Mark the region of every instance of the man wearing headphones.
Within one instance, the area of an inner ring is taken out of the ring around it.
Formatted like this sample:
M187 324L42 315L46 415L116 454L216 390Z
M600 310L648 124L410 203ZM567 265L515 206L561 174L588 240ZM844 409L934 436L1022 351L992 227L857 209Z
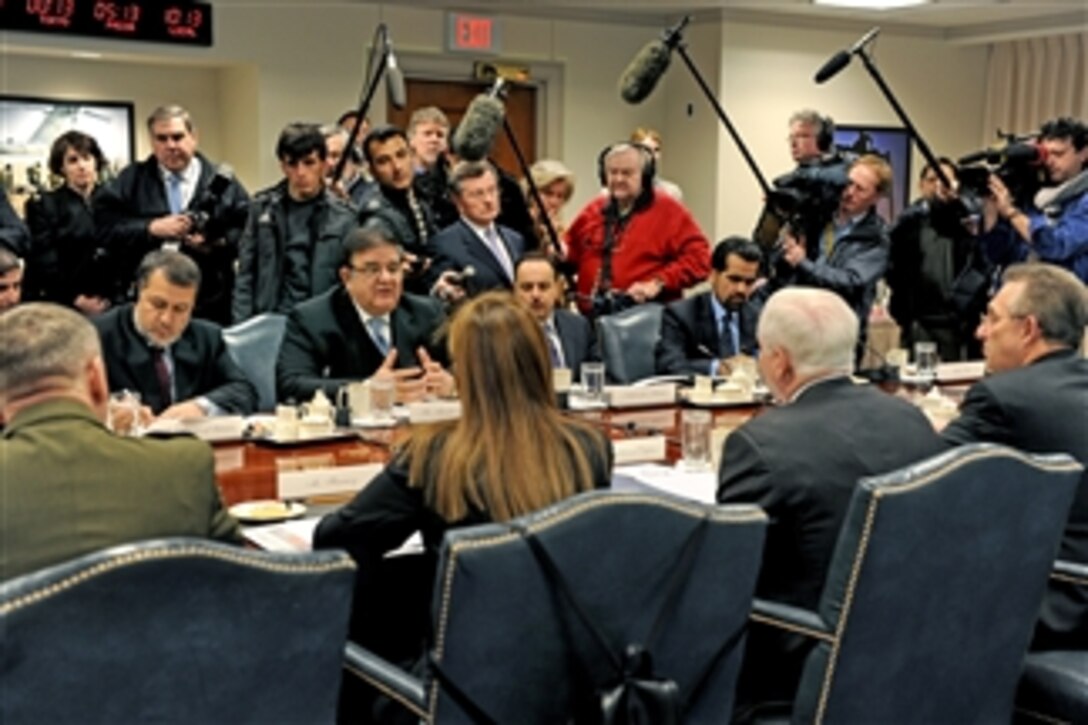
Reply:
M710 271L710 253L708 240L686 208L663 192L654 190L654 157L644 146L625 142L606 147L598 157L600 178L606 192L591 201L572 223L568 232L568 261L577 270L578 306L587 314L608 314L632 305L652 301L666 302L680 298L683 290L705 279Z

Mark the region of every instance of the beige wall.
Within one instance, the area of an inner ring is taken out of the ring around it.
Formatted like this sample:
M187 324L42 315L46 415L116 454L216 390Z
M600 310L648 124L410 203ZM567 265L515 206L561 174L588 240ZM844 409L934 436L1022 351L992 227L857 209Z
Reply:
M229 161L250 190L275 182L280 173L272 152L278 131L290 120L329 120L358 101L366 47L376 22L387 21L408 73L465 78L473 58L443 54L444 15L441 11L326 1L319 4L216 2L216 47L210 50L119 45L91 39L64 40L16 33L0 34L0 88L4 93L135 101L138 122L158 103L175 101L191 108L200 128L202 149L216 160ZM633 107L618 98L617 79L634 54L661 31L658 27L504 17L502 59L526 62L542 81L542 120L548 121L537 144L541 154L562 157L575 171L579 180L570 215L597 192L595 157L604 144L625 137L636 124L658 127L666 137L662 174L679 183L694 214L712 238L751 231L762 200L758 186L678 56L648 101ZM791 167L785 140L787 116L800 107L813 106L843 122L898 125L893 113L858 62L824 86L813 85L812 74L834 51L853 42L862 32L713 21L693 24L686 34L689 50L770 179ZM884 33L876 42L877 63L936 152L956 155L979 146L987 48ZM125 53L125 60L76 60L66 56L70 49ZM384 117L384 95L379 92L371 116ZM140 155L147 153L146 135L137 135Z

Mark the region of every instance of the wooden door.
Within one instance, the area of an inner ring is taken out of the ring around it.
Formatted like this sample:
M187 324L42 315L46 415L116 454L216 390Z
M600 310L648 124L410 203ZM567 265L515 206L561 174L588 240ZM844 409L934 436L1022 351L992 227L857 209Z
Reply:
M486 92L491 85L479 82L465 81L439 81L416 79L406 79L407 103L405 109L400 110L389 107L388 118L390 123L406 130L411 112L419 107L435 106L441 109L449 119L452 127L456 127L461 120L468 105L478 94ZM504 103L507 119L528 164L532 164L536 159L536 87L508 86ZM492 148L491 159L505 170L520 179L522 175L517 159L506 133L500 129Z

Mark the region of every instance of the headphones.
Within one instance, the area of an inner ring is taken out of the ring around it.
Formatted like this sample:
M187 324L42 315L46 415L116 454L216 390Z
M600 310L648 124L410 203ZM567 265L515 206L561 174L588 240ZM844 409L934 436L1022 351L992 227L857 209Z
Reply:
M602 187L607 186L607 177L605 165L606 157L614 150L625 148L633 148L639 152L643 159L641 184L644 194L648 190L652 193L653 184L656 172L656 166L653 153L648 147L643 144L635 142L624 141L611 144L602 149L597 158L598 179Z
M835 127L833 119L829 116L819 116L819 129L816 135L816 143L819 150L824 153L831 152L834 142Z

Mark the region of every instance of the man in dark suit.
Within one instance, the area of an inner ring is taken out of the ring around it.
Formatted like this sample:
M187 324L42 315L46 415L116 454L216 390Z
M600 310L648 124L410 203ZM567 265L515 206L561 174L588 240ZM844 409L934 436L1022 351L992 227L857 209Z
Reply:
M139 263L148 252L162 247L179 249L194 259L200 267L203 280L194 315L226 325L230 320L231 298L239 240L246 217L248 195L230 171L213 163L197 151L197 133L189 113L178 105L155 108L147 122L153 154L144 161L131 164L96 197L94 211L97 236L121 266L116 278L131 280Z
M570 369L574 380L579 379L581 363L589 361L596 361L600 359L595 336L592 327L584 317L559 307L561 300L560 273L553 259L538 251L532 251L525 254L516 264L514 287L516 297L535 317L543 327L548 345L553 367Z
M153 537L193 536L240 542L237 522L224 510L215 481L211 447L189 436L168 439L116 437L104 427L109 396L105 369L94 327L76 312L50 303L29 303L0 315L0 418L7 423L0 440L0 499L5 513L0 518L0 582L105 547Z
M989 376L972 386L961 405L960 416L949 424L941 436L955 445L978 441L997 442L1035 453L1066 452L1088 468L1088 361L1078 353L1088 324L1088 290L1073 273L1050 264L1030 263L1010 266L1005 272L1001 289L991 300L975 335L981 340ZM1033 647L1038 649L1061 648L1088 649L1088 591L1053 581L1043 608ZM1084 473L1071 511L1058 557L1088 565L1088 472Z
M494 223L500 212L498 177L495 167L486 161L461 161L452 170L449 182L452 195L460 216L458 221L442 230L433 239L435 254L430 270L433 294L451 301L492 289L513 289L514 266L526 250L524 239L518 232ZM465 276L463 272L471 267L473 275Z
M861 477L891 472L944 449L924 414L909 403L870 386L856 385L850 378L858 332L857 318L841 297L822 289L792 288L772 294L762 312L758 328L760 372L780 405L745 423L725 440L716 499L721 503L758 503L771 518L757 590L759 597L812 609L817 605L843 519L856 484ZM759 629L752 631L738 698L747 703L792 697L809 643L802 638Z
M191 418L224 413L249 414L256 408L256 390L231 358L217 324L191 318L201 279L200 270L192 260L179 252L156 251L146 255L137 272L138 301L114 308L93 320L100 336L111 390L129 389L139 393L150 414L166 418Z
M757 351L756 330L760 304L751 299L759 273L762 256L761 248L749 239L734 236L722 240L714 249L711 260L710 291L671 303L663 310L660 336L655 352L656 371L660 374L692 374L717 375L722 372L722 361L740 354L752 356Z
M346 241L339 274L342 285L297 306L288 317L277 365L277 394L280 400L308 401L320 388L332 400L341 386L377 375L393 379L399 401L453 393L453 379L440 362L446 359L436 335L445 318L439 301L403 292L404 253L383 228L367 226L357 231Z

